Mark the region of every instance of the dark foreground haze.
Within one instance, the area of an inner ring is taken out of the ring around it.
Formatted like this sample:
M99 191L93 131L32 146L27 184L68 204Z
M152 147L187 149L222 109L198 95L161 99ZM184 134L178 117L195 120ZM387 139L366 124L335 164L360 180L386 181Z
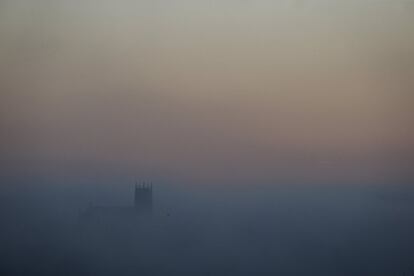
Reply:
M79 216L87 207L89 203L111 206L119 205L130 206L133 200L133 186L112 184L83 186L79 185L62 186L58 188L45 185L23 187L16 182L15 189L2 192L1 203L0 260L0 275L7 275L411 275L414 271L414 218L413 190L369 184L358 186L334 185L259 185L239 187L195 187L191 185L163 184L154 185L154 208L152 216L139 216L135 219L122 218L102 220L98 223L81 220Z

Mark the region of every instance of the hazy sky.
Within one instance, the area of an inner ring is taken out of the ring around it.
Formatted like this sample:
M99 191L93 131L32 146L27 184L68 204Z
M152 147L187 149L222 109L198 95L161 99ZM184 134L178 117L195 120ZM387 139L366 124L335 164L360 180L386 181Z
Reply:
M409 1L368 0L364 1L301 0L261 1L234 0L214 1L62 1L0 0L0 145L3 168L17 171L24 168L68 168L105 171L118 170L132 173L171 175L206 181L229 179L274 179L281 175L321 176L325 175L356 176L391 167L402 167L412 161L414 144L411 119L414 96L414 4Z

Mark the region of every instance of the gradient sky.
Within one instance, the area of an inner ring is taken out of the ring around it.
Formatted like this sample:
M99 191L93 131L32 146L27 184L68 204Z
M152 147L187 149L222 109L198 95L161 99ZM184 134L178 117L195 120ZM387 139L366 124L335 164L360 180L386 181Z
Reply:
M3 169L17 172L23 169L43 169L49 171L70 167L74 172L81 170L124 171L130 173L173 175L197 181L250 180L271 180L283 176L317 177L354 177L374 175L386 168L407 168L412 165L414 142L414 128L410 122L413 116L414 82L414 3L403 0L334 1L330 0L236 1L126 1L0 0L0 146Z

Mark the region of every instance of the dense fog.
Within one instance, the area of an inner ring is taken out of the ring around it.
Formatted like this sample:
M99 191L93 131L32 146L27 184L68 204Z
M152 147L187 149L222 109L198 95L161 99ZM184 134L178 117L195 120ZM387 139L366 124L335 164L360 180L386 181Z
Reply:
M118 205L131 206L133 201L133 183L129 184L125 179L119 179L122 183L87 184L53 186L49 184L26 186L16 183L13 189L2 190L1 207L1 261L0 266L2 275L411 275L414 271L413 263L414 249L413 190L402 185L377 184L373 183L341 185L316 184L312 183L289 185L265 183L241 187L228 185L201 186L173 183L154 183L154 207L151 215L141 215L133 219L114 219L105 218L98 222L91 222L80 219L89 204L112 206Z
M408 0L177 0L165 1L143 0L0 0L0 276L140 275L145 276L257 276L327 276L414 275L414 0ZM145 186L134 189L135 181L153 182L153 191Z

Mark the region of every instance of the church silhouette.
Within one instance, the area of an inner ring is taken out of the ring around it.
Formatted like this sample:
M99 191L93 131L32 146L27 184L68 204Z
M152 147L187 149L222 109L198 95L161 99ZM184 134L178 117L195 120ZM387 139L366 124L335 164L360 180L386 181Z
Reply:
M153 187L152 183L147 183L143 182L139 184L135 184L134 197L133 205L129 206L95 206L90 204L85 211L80 214L80 220L88 222L111 222L130 221L138 217L147 216L152 213L153 205Z

